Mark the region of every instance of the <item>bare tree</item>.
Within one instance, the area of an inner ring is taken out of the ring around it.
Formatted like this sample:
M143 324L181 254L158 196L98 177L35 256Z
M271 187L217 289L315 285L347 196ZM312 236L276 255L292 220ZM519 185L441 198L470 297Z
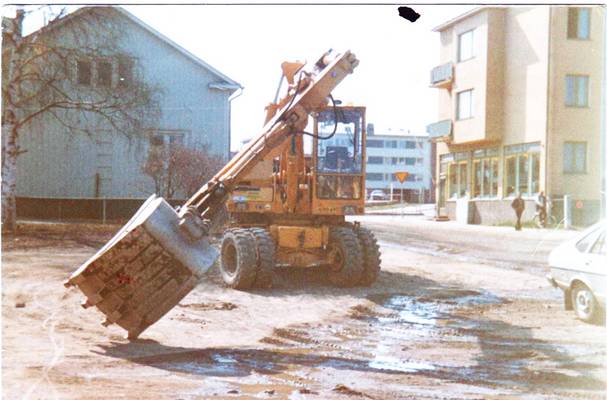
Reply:
M163 146L156 146L152 145L142 169L143 172L154 180L156 193L170 199L179 194L189 198L204 184L225 164L221 157L181 145Z
M152 121L159 113L155 97L159 89L144 83L136 60L120 48L120 36L125 30L121 28L125 17L110 7L86 7L69 14L63 9L56 13L49 7L42 9L18 9L15 18L3 18L2 77L2 218L3 230L13 231L16 225L16 177L18 156L27 150L19 146L19 137L29 129L34 121L46 118L53 120L70 133L92 133L92 126L100 123L126 135L143 132L142 121ZM44 12L48 23L37 31L26 36L22 36L23 22L32 11ZM99 63L97 84L87 84L87 63ZM120 68L114 68L108 60L116 61ZM114 84L111 78L118 72L118 80ZM103 82L103 67L106 77Z

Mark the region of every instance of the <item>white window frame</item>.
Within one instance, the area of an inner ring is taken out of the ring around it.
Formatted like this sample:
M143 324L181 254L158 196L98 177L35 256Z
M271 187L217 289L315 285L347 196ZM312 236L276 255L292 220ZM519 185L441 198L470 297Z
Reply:
M568 107L573 107L584 108L589 106L589 87L590 89L589 75L579 74L567 74L565 78L565 105ZM582 93L586 96L581 97Z
M474 89L469 89L467 90L461 91L456 94L456 120L464 120L469 119L474 117ZM464 110L462 109L463 101L466 101L462 97L467 94L469 95L468 104L468 109ZM465 114L464 111L468 111Z
M458 62L462 62L474 58L476 54L475 47L475 40L474 29L472 29L459 34L458 33L457 40L457 58ZM463 48L462 44L468 44L468 43L463 41L469 37L469 43L469 49Z
M587 174L587 166L588 164L587 159L588 155L587 142L581 141L565 141L563 145L563 173L568 174ZM583 167L580 169L577 168L578 162L578 146L583 146ZM565 161L566 159L566 153L569 148L571 152L571 165L567 165Z

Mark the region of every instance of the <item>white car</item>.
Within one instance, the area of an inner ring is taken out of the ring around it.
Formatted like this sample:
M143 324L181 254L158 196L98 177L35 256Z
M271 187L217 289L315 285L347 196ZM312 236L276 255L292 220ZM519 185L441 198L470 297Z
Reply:
M560 245L551 252L549 257L550 273L547 277L552 285L563 290L564 294L565 310L573 309L581 320L588 322L595 322L604 321L605 313L605 301L607 294L607 220L596 224L582 232L579 236Z
M370 193L369 198L371 200L387 200L388 198L388 196L381 190L374 190Z

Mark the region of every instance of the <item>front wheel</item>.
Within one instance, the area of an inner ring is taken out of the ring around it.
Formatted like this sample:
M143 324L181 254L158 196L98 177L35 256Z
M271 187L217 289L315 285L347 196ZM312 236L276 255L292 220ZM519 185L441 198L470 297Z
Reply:
M363 273L363 268L362 251L359 239L353 230L348 227L335 227L330 230L329 247L329 255L331 262L329 266L328 277L329 281L334 285L340 287L351 287L356 285L360 280Z
M230 229L224 233L221 251L221 258L220 271L223 279L227 286L236 289L247 289L251 287L255 281L257 270L256 244L254 237L247 230L241 229Z
M361 278L358 284L361 286L370 286L375 282L379 275L381 267L381 257L378 244L376 239L372 232L366 228L362 227L358 227L357 234L361 244L363 255L363 270Z
M571 292L573 308L578 318L585 322L596 322L599 317L599 306L591 290L585 284L579 284L573 287Z

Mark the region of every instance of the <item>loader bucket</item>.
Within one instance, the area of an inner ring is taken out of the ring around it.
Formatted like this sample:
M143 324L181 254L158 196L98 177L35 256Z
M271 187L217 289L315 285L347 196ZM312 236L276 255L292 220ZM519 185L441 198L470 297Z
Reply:
M70 277L65 283L65 287L76 286L86 295L87 299L82 305L86 308L95 305L106 317L105 326L115 323L127 331L129 339L135 339L148 327L157 321L170 310L195 287L202 275L211 267L218 256L218 251L210 246L206 236L195 240L184 234L179 228L180 216L164 199L151 195L126 225L103 247L77 270Z

